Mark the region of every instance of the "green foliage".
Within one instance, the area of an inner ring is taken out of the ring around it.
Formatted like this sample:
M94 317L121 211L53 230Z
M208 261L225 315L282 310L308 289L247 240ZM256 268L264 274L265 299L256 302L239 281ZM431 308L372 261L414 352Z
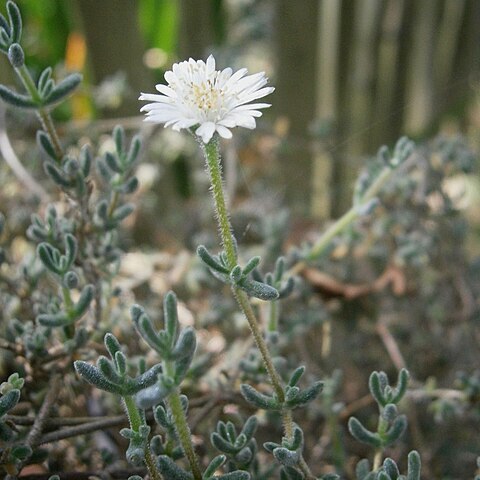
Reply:
M209 268L211 273L219 280L227 285L238 286L250 296L267 301L274 300L280 297L277 289L267 283L251 279L249 276L258 265L260 261L260 257L254 257L248 261L245 267L237 265L230 269L225 254L222 252L219 256L210 254L204 246L200 245L197 249L197 253L200 258Z
M284 278L285 276L285 257L280 257L276 260L273 272L266 274L263 279L262 277L256 268L258 263L253 266L249 271L253 271L253 274L256 281L269 285L278 291L278 299L283 299L289 296L292 292L294 288L294 281L293 277ZM243 271L247 270L248 264Z
M395 461L390 458L385 459L382 466L376 471L370 471L370 466L368 460L359 461L356 467L356 476L357 480L420 480L421 476L421 462L420 455L415 451L411 451L408 456L408 464L407 475L401 475L398 467Z
M83 361L78 360L74 362L75 369L84 379L99 389L103 390L123 396L128 396L133 395L151 386L157 381L157 377L161 370L161 365L159 364L153 366L145 372L135 377L128 376L126 369L126 358L124 353L120 350L120 346L113 334L107 333L104 339L105 346L109 353L110 359L104 356L99 357L95 366Z
M405 415L398 415L397 405L401 400L407 389L409 374L404 368L399 373L396 388L392 388L389 384L387 375L383 372L374 372L370 375L369 386L370 392L379 406L380 416L377 432L372 432L363 426L361 422L354 417L350 418L348 424L350 433L359 441L367 444L375 448L383 449L395 443L402 435L406 429L407 425L407 420Z
M253 437L257 431L258 422L256 416L251 416L245 422L239 433L232 422L226 422L218 421L216 431L212 432L210 439L211 443L216 449L225 454L225 458L229 460L229 464L234 468L247 470L255 459L257 448L256 440Z
M176 298L173 292L169 292L164 298L164 320L165 328L156 332L152 322L140 306L134 305L131 309L131 316L139 334L151 348L158 352L163 361L169 362L169 366L164 368L163 373L159 376L157 385L137 395L137 403L143 408L157 404L167 396L175 387L179 386L185 377L193 359L196 347L196 338L195 331L190 327L180 330L176 308Z
M21 394L21 390L24 385L24 379L19 377L18 372L10 375L7 382L3 382L0 386L0 442L1 440L0 452L2 463L9 466L14 470L23 461L29 458L32 454L32 449L29 445L16 441L18 436L17 431L13 423L7 417L8 413L16 407L20 399Z
M17 44L20 42L22 31L22 20L20 11L15 3L9 0L6 4L8 18L8 22L3 15L0 15L0 49L3 53L8 54L8 50L13 44Z
M120 429L120 434L125 438L129 440L129 446L126 452L127 461L131 464L136 466L140 466L143 464L148 443L148 437L151 429L146 425L142 425L138 431L128 428Z

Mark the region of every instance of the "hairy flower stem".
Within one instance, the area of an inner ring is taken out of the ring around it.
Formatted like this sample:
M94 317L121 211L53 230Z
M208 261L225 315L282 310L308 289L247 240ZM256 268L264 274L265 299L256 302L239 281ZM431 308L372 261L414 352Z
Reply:
M237 262L237 258L234 239L230 223L228 210L226 204L223 186L222 174L220 160L218 138L214 137L208 144L202 144L209 174L211 183L211 190L214 201L217 220L222 243L226 256L227 263L230 269L234 267Z
M214 200L216 214L223 246L225 250L228 265L231 269L236 265L237 259L234 240L227 210L221 172L218 140L215 138L204 147L204 151L211 182L212 195ZM239 306L246 318L252 334L262 357L263 362L271 383L279 402L284 402L285 396L283 384L282 380L273 363L271 354L267 344L264 339L257 319L246 293L238 287L233 286L232 289L233 294ZM282 418L285 434L290 439L293 434L293 423L291 411L286 410L282 412Z
M50 138L55 151L58 163L60 162L64 154L61 146L60 141L49 112L45 108L39 107L37 113L43 128ZM34 101L40 104L41 98L34 82L26 66L22 65L21 67L16 67L15 70L28 93Z
M178 388L176 388L168 395L167 400L168 404L175 422L175 427L183 449L190 465L191 471L195 480L202 480L202 475L198 459L193 447L190 429L181 403L180 394Z
M207 166L211 182L211 187L219 229L229 268L233 268L237 262L237 257L235 249L235 243L230 223L228 211L226 204L221 171L218 139L214 137L204 148ZM260 351L266 369L270 378L271 383L280 402L284 402L284 391L281 379L273 364L270 352L264 339L254 312L252 308L245 292L237 287L232 287L233 294L247 320L257 346Z
M123 399L126 411L129 421L131 430L138 432L141 426L145 424L145 420L141 416L139 411L132 396L124 396ZM156 465L151 453L148 442L144 452L144 458L151 480L162 480L162 476L157 469Z

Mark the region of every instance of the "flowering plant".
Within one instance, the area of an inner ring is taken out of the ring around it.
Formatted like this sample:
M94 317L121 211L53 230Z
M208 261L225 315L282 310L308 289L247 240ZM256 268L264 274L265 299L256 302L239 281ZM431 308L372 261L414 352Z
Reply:
M421 457L416 449L395 448L405 439L412 399L433 397L444 400L445 391L422 385L409 372L392 336L383 322L376 326L398 370L396 385L391 385L387 373L375 370L368 379L369 395L346 406L336 400L341 380L337 370L330 375L318 359L299 359L294 347L302 337L314 342L313 352L318 355L317 327L322 329L322 360L333 324L344 312L325 308L312 292L312 285L352 300L367 292L374 296L386 285L404 289L400 267L423 270L433 239L426 236L439 219L426 214L426 201L417 207L425 217L408 215L418 194L416 187L446 196L440 181L430 184L416 171L419 187L407 172L418 155L413 143L403 136L392 151L384 146L356 183L352 207L312 241L278 256L266 248L273 261L247 255L245 247L236 237L222 175L221 138L230 139L233 127L255 128L257 119L270 104L255 102L274 92L264 73L247 74L247 70L217 69L214 57L177 63L165 75L166 83L155 86L159 94L141 93L146 120L194 135L204 156L220 239L219 252L200 244L195 250L200 266L193 266L228 306L216 314L226 318L233 330L234 308L241 310L241 324L248 325L254 350L235 356L236 368L217 369L235 349L226 341L226 355L212 360L202 349L206 331L199 331L197 322L185 322L184 305L173 291L164 292L162 309L150 298L126 308L133 292L122 292L115 282L122 260L122 222L136 210L131 197L140 185L136 170L141 154L141 140L137 134L129 140L123 127L115 126L106 147L63 145L50 111L79 87L82 78L75 73L58 82L48 67L35 79L27 67L21 43L22 19L17 5L7 1L7 18L0 15L0 50L6 55L25 92L0 85L0 98L11 106L35 111L41 123L36 139L50 187L48 194L24 169L18 179L52 201L39 213L33 214L25 236L34 247L33 259L27 256L17 265L12 259L7 217L0 216L0 293L5 309L0 344L15 371L0 386L0 466L10 480L24 475L28 464L43 464L45 472L33 478L49 479L102 477L167 480L334 480L343 477L361 480L421 480ZM317 269L337 268L341 257L352 273L359 243L366 237L371 247L371 271L380 263L388 264L384 274L368 285L337 284ZM446 392L464 411L479 404L479 377L463 374L458 389ZM439 145L441 154L463 165L472 160L460 145ZM77 410L87 409L125 412L92 419L79 416ZM377 428L357 411L371 404L378 406ZM371 360L366 350L350 348L347 355L359 364ZM287 228L281 220L270 229L276 244ZM111 427L119 427L123 441L101 433ZM346 460L345 444L366 459ZM355 253L330 255L335 245ZM62 472L60 465L69 466L74 456L76 471ZM445 214L456 217L451 202L445 201ZM430 307L432 287L423 293ZM328 431L319 441L318 424ZM94 432L98 435L89 442L82 437ZM351 433L345 443L339 431ZM326 455L325 436L332 445ZM271 264L272 271L264 274L265 264ZM203 396L199 384L209 385ZM208 379L206 369L215 371Z

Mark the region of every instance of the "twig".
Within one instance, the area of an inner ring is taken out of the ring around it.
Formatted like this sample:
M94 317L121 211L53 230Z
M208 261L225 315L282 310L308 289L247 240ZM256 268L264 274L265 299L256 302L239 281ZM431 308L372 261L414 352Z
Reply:
M340 420L344 420L348 419L351 415L362 408L363 408L375 402L372 396L368 394L356 400L345 406L345 408L340 412L339 416Z
M58 417L48 418L45 423L45 429L53 428L57 427L74 426L109 420L125 420L125 415L119 415L117 416L82 417L64 417L66 418ZM10 415L6 415L6 420L21 426L28 426L33 425L36 417L30 416Z
M31 430L28 435L26 443L30 446L36 446L41 435L51 409L56 399L60 385L60 375L56 374L53 377L50 383L49 388Z
M376 329L391 359L397 370L401 370L403 368L407 368L406 363L402 354L395 339L389 330L387 326L385 321L380 317L376 325Z
M125 415L117 415L119 416L103 417L99 420L90 421L79 425L75 425L55 431L44 434L38 441L35 446L36 446L73 437L78 435L87 434L96 431L108 428L126 425L128 421ZM146 416L147 421L150 421L153 417L153 413L149 412ZM72 418L71 420L76 420Z
M25 445L32 447L36 446L44 428L52 407L57 397L60 384L60 374L54 374L48 387L48 390L30 431L26 439ZM18 471L21 472L28 460L28 459L22 461L18 467Z
M201 408L199 410L194 417L190 420L190 426L191 430L195 430L197 426L203 419L207 418L209 413L216 407L220 405L226 401L225 397L219 396L215 396L207 401L207 403Z
M109 419L91 422L84 424L65 428L45 434L41 437L37 439L39 440L33 445L36 446L76 436L89 433L111 427L122 425L126 425L128 422L126 417L122 414L121 418L114 417Z

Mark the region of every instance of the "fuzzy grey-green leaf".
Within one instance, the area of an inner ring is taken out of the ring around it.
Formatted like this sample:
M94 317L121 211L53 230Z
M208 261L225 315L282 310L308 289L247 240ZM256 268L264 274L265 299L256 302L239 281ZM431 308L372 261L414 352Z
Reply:
M204 474L204 478L209 478L214 475L215 471L221 467L225 462L226 460L226 456L224 455L218 455L212 459L208 466L205 470Z
M86 362L82 361L75 361L74 366L77 372L89 383L102 390L121 395L123 394L123 388L107 380L99 371L96 367Z
M376 448L380 447L382 445L382 441L376 432L374 433L368 430L361 424L359 420L354 417L350 417L348 424L348 428L353 437L359 441L367 444Z
M6 5L11 29L11 34L10 32L12 42L20 42L22 31L22 20L20 11L17 5L13 1L9 0Z
M397 479L400 474L400 473L396 464L392 459L388 458L386 458L383 463L383 466L386 472L390 476L392 480L397 480Z
M36 317L36 320L42 325L46 327L60 327L68 325L72 323L72 320L69 315L65 312L62 311L54 314L41 314Z
M157 458L157 465L164 478L171 480L193 480L193 475L187 472L174 463L168 456L162 455Z
M300 457L299 453L296 451L292 451L286 448L280 447L273 450L273 455L277 461L283 465L292 467L297 465L299 461Z
M113 383L121 385L123 382L123 376L118 373L111 361L106 358L106 357L102 355L97 358L97 367L101 374L109 381Z
M401 415L395 419L392 425L388 431L382 436L383 443L387 446L389 446L398 440L405 431L407 427L407 419L405 415Z
M256 416L253 415L248 418L243 427L241 433L245 435L247 441L251 440L255 433L257 429L258 425L258 421L256 417Z
M297 394L293 400L285 402L289 408L297 408L301 407L305 405L316 398L320 393L323 389L324 383L321 381L317 381L310 386L301 391Z
M247 278L243 278L238 284L242 290L244 290L248 295L262 300L269 301L277 299L279 295L278 291L273 287L264 283L253 280Z
M29 96L19 94L0 84L0 98L6 103L15 107L22 108L30 109L34 109L38 107L37 103Z
M421 460L420 456L418 452L414 450L409 453L408 458L408 469L407 480L420 480L421 476Z
M172 352L172 359L180 360L186 357L193 356L196 348L196 336L195 331L192 327L188 327L181 331L180 335Z
M58 84L50 93L47 97L42 99L43 106L49 106L62 100L71 94L78 86L82 82L82 77L79 73L74 73L69 75Z
M8 52L8 57L11 65L15 68L20 68L24 65L25 59L25 55L23 50L21 46L17 43L14 43L9 47Z
M281 408L281 407L277 400L272 397L263 394L259 392L254 388L247 384L242 384L240 388L242 396L250 403L254 405L255 407L267 410L277 410Z
M241 450L233 445L216 432L212 432L210 438L212 445L216 448L221 452L227 453L231 455L237 454Z
M75 305L74 310L75 315L77 320L78 319L83 316L87 310L94 296L94 286L90 284L83 288L79 299Z
M36 137L38 145L42 148L45 153L53 160L55 161L57 160L57 156L53 145L48 134L41 130L38 130Z
M380 376L378 372L374 371L371 374L369 378L369 388L370 392L375 399L379 405L384 406L388 403L384 396L382 386L380 379Z
M406 369L402 368L398 374L397 385L392 394L391 403L397 404L403 397L407 390L409 377L409 373Z
M0 399L0 418L4 415L17 404L20 398L20 390L16 389L10 391L4 395Z

